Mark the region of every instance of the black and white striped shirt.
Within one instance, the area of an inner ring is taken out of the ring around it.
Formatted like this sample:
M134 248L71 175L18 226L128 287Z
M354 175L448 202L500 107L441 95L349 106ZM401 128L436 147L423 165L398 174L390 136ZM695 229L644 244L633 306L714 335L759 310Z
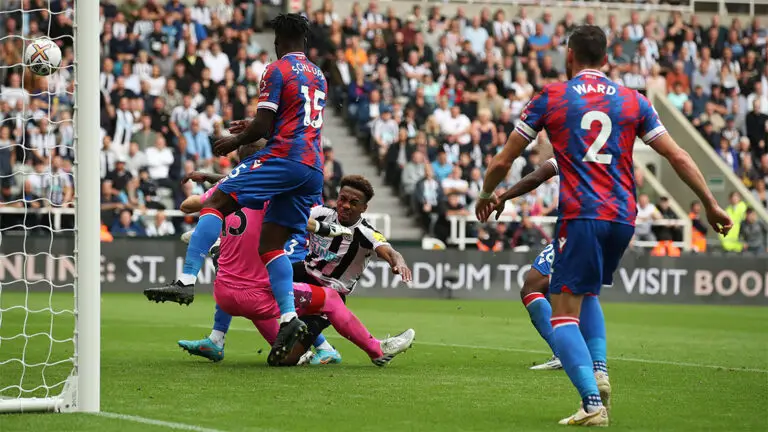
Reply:
M361 218L358 222L349 227L353 232L352 238L341 236L333 238L326 238L310 233L308 254L305 260L305 265L307 272L321 282L345 295L351 293L359 279L368 265L377 248L388 243L385 237L379 232L365 219ZM318 206L312 209L310 217L320 222L339 223L337 212L333 209Z

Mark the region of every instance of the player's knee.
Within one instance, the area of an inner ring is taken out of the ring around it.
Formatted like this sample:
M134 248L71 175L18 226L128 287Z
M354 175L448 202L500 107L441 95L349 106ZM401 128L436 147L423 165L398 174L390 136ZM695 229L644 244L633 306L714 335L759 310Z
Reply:
M230 195L223 192L223 191L216 189L205 201L202 205L204 209L211 209L216 211L225 217L230 214L238 210L240 207L235 198Z
M542 275L538 270L531 268L527 274L524 284L520 292L521 299L525 298L528 294L537 293L546 294L549 286L549 280L548 276Z
M259 248L259 254L262 256L273 251L279 250L283 250L285 243L290 239L291 232L288 228L272 223L265 222L262 227Z

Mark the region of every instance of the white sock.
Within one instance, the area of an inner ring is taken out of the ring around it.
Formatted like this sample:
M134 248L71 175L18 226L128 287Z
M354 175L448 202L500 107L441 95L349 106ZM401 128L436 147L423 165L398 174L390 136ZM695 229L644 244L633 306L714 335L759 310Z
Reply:
M218 330L212 330L211 335L210 333L209 339L220 348L221 348L225 345L224 344L226 333L223 332Z
M179 278L179 280L182 284L187 285L194 285L196 282L197 277L196 275L182 274Z
M334 351L334 348L329 344L327 340L320 345L321 346L316 347L316 350L319 350Z
M293 319L298 317L296 312L291 312L283 314L282 314L280 318L280 324L289 322Z

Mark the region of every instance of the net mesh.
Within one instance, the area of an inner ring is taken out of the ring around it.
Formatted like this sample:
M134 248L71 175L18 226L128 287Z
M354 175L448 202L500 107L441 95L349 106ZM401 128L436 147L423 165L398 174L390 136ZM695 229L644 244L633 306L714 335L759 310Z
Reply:
M75 336L75 238L73 170L76 162L74 124L74 80L73 29L74 13L72 1L40 1L0 0L0 164L0 308L0 399L52 397L60 394L67 378L73 372L76 361ZM37 77L24 64L24 48L37 37L48 37L57 43L62 51L61 69L49 77Z

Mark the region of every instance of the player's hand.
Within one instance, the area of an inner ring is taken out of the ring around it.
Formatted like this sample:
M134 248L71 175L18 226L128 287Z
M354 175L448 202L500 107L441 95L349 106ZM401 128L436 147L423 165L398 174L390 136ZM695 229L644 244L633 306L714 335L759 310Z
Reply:
M248 119L244 119L246 120L235 120L231 122L229 127L227 130L232 134L238 134L245 130L248 126L250 124L250 120Z
M216 156L224 156L233 151L237 149L240 145L238 135L231 135L227 137L221 138L214 143L213 150L213 154Z
M353 235L353 231L349 228L338 224L328 224L330 229L330 234L326 237L335 238L333 237L343 236L346 238L351 239Z
M733 222L727 213L720 206L716 206L706 210L707 219L711 227L718 233L722 235L727 235L730 230L733 226Z
M202 172L196 171L195 171L185 175L180 183L184 184L190 180L196 183L203 183L205 182L207 178L207 174Z
M506 205L506 201L503 201L499 200L499 201L493 209L492 211L492 215L494 211L495 213L495 220L499 220L505 209Z
M479 198L477 201L475 210L477 219L481 222L486 222L499 203L498 199L494 193L490 198L486 199Z
M412 280L412 273L408 266L404 264L400 264L392 267L392 273L400 275L403 282L410 283Z

